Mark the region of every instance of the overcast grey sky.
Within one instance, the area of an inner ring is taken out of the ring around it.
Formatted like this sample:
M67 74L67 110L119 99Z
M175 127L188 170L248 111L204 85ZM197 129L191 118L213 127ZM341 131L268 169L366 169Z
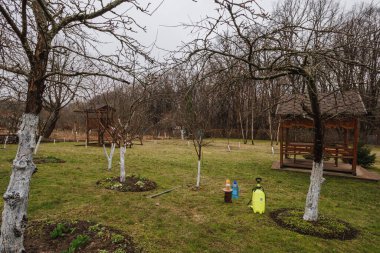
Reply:
M140 32L134 36L137 39L144 45L151 45L155 40L158 47L168 50L172 50L181 45L181 42L189 41L192 37L189 30L179 26L182 23L188 23L192 21L197 21L203 18L207 15L213 15L216 13L214 0L197 0L197 2L193 2L192 0L165 0L162 4L152 16L144 15L140 13L136 13L135 17L141 25L146 26L147 30L147 33ZM270 11L273 5L279 1L275 0L257 0L258 4L267 11ZM351 8L356 3L361 2L357 0L341 0L340 3L346 9ZM142 3L152 2L151 10L155 9L162 0L143 0ZM166 53L157 49L152 52L154 57L162 58ZM364 2L370 2L373 0L361 0Z

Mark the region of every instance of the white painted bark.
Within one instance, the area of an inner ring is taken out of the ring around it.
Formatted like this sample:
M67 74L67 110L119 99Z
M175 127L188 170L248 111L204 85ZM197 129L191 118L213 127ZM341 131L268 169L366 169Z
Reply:
M14 160L12 172L7 190L3 196L4 202L4 207L2 215L2 222L0 240L0 253L17 253L26 252L23 245L24 233L27 223L27 212L30 184L31 178L36 168L32 160L33 158L33 150L36 146L36 135L38 123L38 116L31 114L24 114L22 117L22 122L18 131L19 141L18 151Z
M303 218L304 220L311 221L317 221L318 217L318 205L321 188L322 184L325 180L323 177L323 160L319 163L317 163L313 161L313 165L310 180L310 184L306 200L305 211Z
M199 188L200 186L201 169L201 160L198 160L198 165L197 178L196 187Z
M4 149L6 149L7 144L8 140L8 136L6 136L4 142Z
M125 182L126 175L125 170L125 160L126 146L122 146L121 148L120 146L120 182Z
M181 136L181 140L184 140L184 130L180 130Z
M114 143L112 143L111 146L110 154L109 155L106 149L105 144L103 144L103 147L104 153L106 157L108 164L107 170L108 168L109 172L112 168L112 163L113 155L115 150L116 144Z
M231 149L229 143L227 146L228 152L231 152Z
M41 141L43 137L42 135L41 135L38 140L36 147L35 145L34 154L36 155Z

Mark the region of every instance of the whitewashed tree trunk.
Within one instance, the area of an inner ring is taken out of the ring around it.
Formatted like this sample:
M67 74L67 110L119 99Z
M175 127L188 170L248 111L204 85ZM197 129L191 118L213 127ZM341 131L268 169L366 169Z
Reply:
M199 158L198 162L198 166L197 177L196 187L199 188L200 186L201 169L201 161Z
M7 144L8 140L8 136L6 136L4 142L4 149L6 149Z
M313 165L310 180L310 184L306 200L305 211L303 218L304 220L311 221L316 221L318 218L318 205L321 188L322 183L326 180L323 177L323 160L319 163L317 163L313 161Z
M181 140L184 140L184 130L180 130L181 136Z
M125 160L126 146L122 146L121 148L120 146L120 182L124 183L126 178L125 167Z
M22 122L18 131L19 141L18 151L14 160L12 172L7 190L3 196L4 202L4 207L2 215L2 222L0 240L0 253L17 253L26 252L23 245L24 233L27 223L27 212L30 184L31 178L36 168L33 162L33 150L36 146L36 135L38 123L38 116L31 114L24 114L22 117Z
M36 155L41 141L43 137L42 135L41 135L38 140L37 145L35 145L34 154Z
M106 158L108 162L108 167L106 168L110 171L112 168L112 161L114 152L116 145L115 143L112 143L111 146L110 154L108 156L108 153L106 149L105 144L103 144L103 148Z

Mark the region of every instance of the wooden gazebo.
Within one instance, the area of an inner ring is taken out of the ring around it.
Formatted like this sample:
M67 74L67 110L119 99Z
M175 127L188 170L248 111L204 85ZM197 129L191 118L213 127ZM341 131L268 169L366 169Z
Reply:
M338 92L324 93L318 94L321 111L323 118L325 135L324 150L325 170L351 173L356 176L357 156L357 148L359 136L359 117L365 115L366 111L360 95L354 91L343 92L345 93ZM313 153L313 121L306 111L310 111L310 102L307 95L300 94L284 95L278 105L276 115L280 117L280 125L279 129L280 139L280 168L288 167L295 168L307 168L311 170ZM341 167L338 162L339 159L352 159L352 165L347 168L347 165ZM327 163L331 158L335 163Z
M98 105L91 108L87 108L83 110L76 110L75 112L85 113L86 117L86 139L87 143L91 143L90 135L90 131L97 131L98 135L97 141L98 145L102 145L105 140L105 135L107 131L107 128L112 126L113 122L114 114L116 110L112 107L108 105Z

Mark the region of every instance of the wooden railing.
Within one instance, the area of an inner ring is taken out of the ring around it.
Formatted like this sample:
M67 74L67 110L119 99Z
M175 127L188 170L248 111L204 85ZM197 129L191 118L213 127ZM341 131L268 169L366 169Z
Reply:
M324 158L331 158L335 159L336 167L338 164L338 159L345 158L352 159L354 158L353 154L354 151L352 147L346 146L339 144L328 144L324 146ZM307 156L309 155L311 159L313 155L313 143L283 143L283 154L286 158L290 158L292 155L295 162L297 155Z

